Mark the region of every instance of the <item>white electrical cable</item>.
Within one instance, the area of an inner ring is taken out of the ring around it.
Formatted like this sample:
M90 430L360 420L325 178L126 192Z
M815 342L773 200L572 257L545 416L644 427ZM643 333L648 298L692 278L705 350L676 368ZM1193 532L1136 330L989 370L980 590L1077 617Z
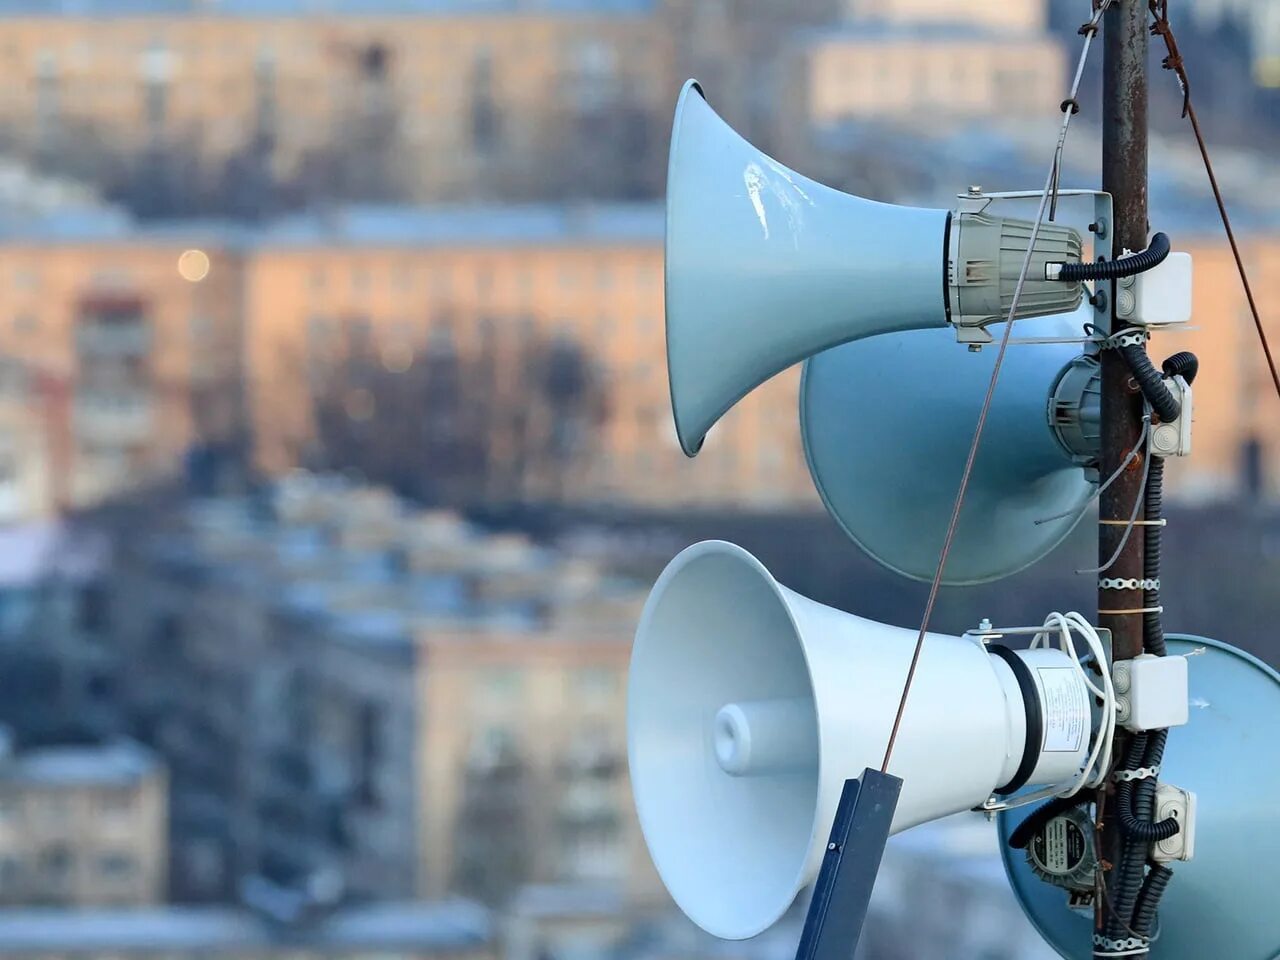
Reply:
M1096 628L1079 612L1060 613L1054 612L1047 617L1044 624L1046 631L1035 635L1030 646L1034 649L1051 647L1051 634L1057 634L1060 648L1070 659L1077 673L1089 691L1102 702L1102 714L1096 738L1084 765L1068 785L1054 790L1053 796L1070 797L1087 788L1097 788L1105 782L1110 767L1113 743L1117 722L1117 698L1111 676L1105 648ZM1073 631L1082 637L1100 668L1102 686L1097 685L1083 667L1072 636Z

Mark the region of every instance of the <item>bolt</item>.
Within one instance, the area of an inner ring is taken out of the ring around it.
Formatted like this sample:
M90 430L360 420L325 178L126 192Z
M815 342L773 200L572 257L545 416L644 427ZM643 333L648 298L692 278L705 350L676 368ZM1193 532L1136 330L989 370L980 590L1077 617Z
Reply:
M833 842L828 844L828 850L833 851L837 849L837 844Z
M968 192L971 197L978 197L982 196L982 187L979 185L971 185Z
M988 632L992 630L993 626L989 618L984 617L980 622L978 626L980 631Z
M969 344L968 347L969 352L974 353L980 353L982 348L980 344Z

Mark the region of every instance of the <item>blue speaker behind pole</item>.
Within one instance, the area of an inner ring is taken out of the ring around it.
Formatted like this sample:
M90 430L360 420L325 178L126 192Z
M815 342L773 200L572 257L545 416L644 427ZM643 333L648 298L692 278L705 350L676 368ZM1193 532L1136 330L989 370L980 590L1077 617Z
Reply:
M1171 732L1159 779L1197 793L1195 855L1191 861L1171 863L1174 874L1160 905L1157 937L1150 948L1150 960L1276 960L1280 955L1280 835L1275 808L1280 801L1280 769L1276 745L1280 740L1280 673L1253 657L1220 641L1190 636L1168 636L1169 655L1184 655L1204 649L1189 662L1190 723ZM1066 891L1039 881L1021 850L1010 849L1006 840L1031 810L1024 807L999 817L1001 851L1015 895L1036 929L1067 960L1092 960L1093 913L1068 909Z
M925 582L932 578L995 359L995 349L974 353L956 349L953 335L947 330L919 330L854 341L821 353L807 362L802 380L800 413L805 452L813 480L829 512L861 548L887 568ZM1043 557L1066 538L1086 510L1096 484L1054 430L1055 392L1082 352L1079 344L1013 344L1008 349L943 583L978 584L1010 575ZM1074 314L1020 320L1015 334L1020 338L1080 337L1092 311L1086 308ZM1072 409L1078 417L1083 410L1079 402ZM1085 420L1091 404L1083 401Z

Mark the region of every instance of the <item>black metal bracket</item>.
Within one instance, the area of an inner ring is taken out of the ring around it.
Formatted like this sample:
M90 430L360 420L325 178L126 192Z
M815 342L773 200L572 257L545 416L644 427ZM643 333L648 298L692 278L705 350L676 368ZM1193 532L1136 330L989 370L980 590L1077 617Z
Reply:
M846 779L836 813L825 856L817 878L795 960L852 960L863 928L874 883L882 858L901 790L903 780L868 768L858 780Z

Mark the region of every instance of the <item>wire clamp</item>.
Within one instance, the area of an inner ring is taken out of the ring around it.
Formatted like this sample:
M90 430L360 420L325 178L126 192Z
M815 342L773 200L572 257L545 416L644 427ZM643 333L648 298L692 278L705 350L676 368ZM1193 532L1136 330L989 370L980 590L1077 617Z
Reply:
M1111 336L1103 338L1097 341L1099 348L1103 350L1122 349L1134 346L1145 346L1150 337L1149 333L1144 330L1135 330L1131 328Z
M1129 609L1101 609L1097 611L1099 615L1115 616L1138 615L1152 613L1163 613L1164 609L1162 605L1157 606Z
M1123 939L1113 939L1095 933L1093 937L1094 951L1094 958L1142 956L1149 953L1151 938L1133 936Z
M1109 578L1105 577L1099 579L1098 584L1099 589L1106 590L1133 590L1156 591L1160 590L1160 578L1147 578L1143 579L1133 578Z
M1122 782L1149 779L1158 777L1161 769L1160 764L1152 766L1126 770L1118 770L1114 772L1113 779L1117 782Z

